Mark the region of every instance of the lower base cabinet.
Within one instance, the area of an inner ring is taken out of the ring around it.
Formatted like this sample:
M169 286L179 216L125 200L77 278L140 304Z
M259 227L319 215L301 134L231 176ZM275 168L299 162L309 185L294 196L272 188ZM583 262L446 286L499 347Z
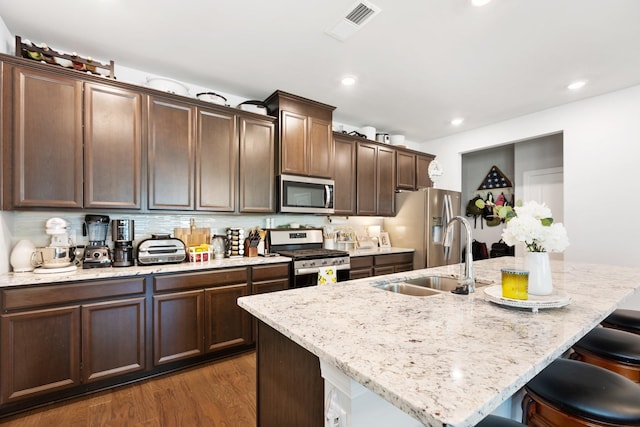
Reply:
M413 270L413 252L405 252L407 253L384 254L365 256L352 257L350 261L351 268L350 273L350 279L356 279L383 275L396 273Z

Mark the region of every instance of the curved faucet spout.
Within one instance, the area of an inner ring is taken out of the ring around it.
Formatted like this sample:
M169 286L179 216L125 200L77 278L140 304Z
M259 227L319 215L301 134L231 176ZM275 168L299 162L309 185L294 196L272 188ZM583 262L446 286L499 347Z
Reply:
M465 258L465 268L464 277L461 283L468 286L468 292L470 293L475 291L475 282L473 272L472 245L472 236L470 223L467 219L461 216L456 216L450 220L445 229L443 242L443 246L447 247L451 247L452 243L453 227L456 221L461 223L461 224L465 230L466 239Z

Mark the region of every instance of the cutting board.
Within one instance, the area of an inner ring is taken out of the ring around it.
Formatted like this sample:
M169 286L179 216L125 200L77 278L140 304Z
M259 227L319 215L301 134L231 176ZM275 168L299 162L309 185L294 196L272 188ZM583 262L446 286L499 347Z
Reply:
M174 229L174 237L178 238L184 242L186 246L196 246L202 244L211 244L210 240L211 236L210 228L188 227L178 227Z

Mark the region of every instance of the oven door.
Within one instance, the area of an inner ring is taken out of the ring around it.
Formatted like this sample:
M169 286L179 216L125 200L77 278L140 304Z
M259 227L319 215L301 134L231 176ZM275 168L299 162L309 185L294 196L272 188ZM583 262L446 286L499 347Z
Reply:
M291 213L307 213L330 214L334 213L334 203L333 198L334 184L333 180L309 177L304 177L288 175L280 175L278 190L279 192L279 201L278 206L280 212Z
M305 287L314 286L318 285L318 272L309 272L309 273L294 275L293 278L293 284L292 288L298 288ZM350 273L350 269L342 269L336 271L337 282L340 282L349 280Z

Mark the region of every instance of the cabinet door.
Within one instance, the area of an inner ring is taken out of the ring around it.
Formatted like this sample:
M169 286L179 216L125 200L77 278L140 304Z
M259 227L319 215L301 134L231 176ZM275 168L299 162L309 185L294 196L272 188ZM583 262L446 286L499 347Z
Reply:
M275 149L274 126L272 121L241 117L239 119L240 137L240 212L253 213L270 213L275 211Z
M416 161L416 188L423 188L432 187L433 185L428 173L428 168L430 163L434 158L430 156L417 156Z
M140 209L142 118L142 95L135 92L87 82L84 94L84 161L85 167L84 206L91 208L117 208Z
M334 178L334 141L332 136L331 123L314 117L309 117L309 162L308 175L329 178Z
M416 185L416 154L401 151L397 151L397 188L400 189L414 190Z
M215 112L202 109L197 110L196 167L196 207L200 210L227 212L235 212L235 206L238 169L238 138L236 130L235 114Z
M1 352L0 373L2 380L0 384L1 393L0 400L2 404L67 388L80 384L80 306L65 307L1 315Z
M308 163L308 119L306 115L299 114L287 111L281 111L280 130L281 169L282 173L287 173L303 175L307 175L309 170Z
M12 135L13 155L13 182L12 193L13 207L35 207L82 208L83 200L82 188L83 174L82 107L82 81L68 77L17 67L13 71L13 102L3 108L13 108L13 131Z
M145 369L145 297L131 299L82 305L82 340L83 382L90 382L118 375L139 371Z
M205 289L205 344L206 352L214 352L229 348L251 344L251 317L248 312L237 305L237 298L249 295L249 284L238 284Z
M194 122L193 118L194 110L191 106L181 103L149 96L148 108L148 209L194 210Z
M335 166L334 177L335 182L334 191L334 207L336 215L356 215L356 143L352 140L335 137L335 155L334 168Z
M153 296L154 306L154 364L158 365L192 357L203 354L203 302L204 292L200 290Z
M357 215L377 215L377 198L378 184L376 168L377 164L377 148L375 145L366 143L358 143L357 152Z
M378 147L378 161L377 176L378 184L377 215L384 216L395 216L396 164L396 154L395 149L383 147Z

